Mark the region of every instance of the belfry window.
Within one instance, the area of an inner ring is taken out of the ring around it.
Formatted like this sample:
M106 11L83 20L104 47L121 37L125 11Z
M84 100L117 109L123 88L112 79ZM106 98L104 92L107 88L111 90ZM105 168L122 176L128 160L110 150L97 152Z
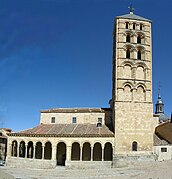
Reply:
M129 23L127 21L126 23L126 29L130 28L129 27Z
M138 150L138 146L137 142L134 141L132 144L132 151L137 151Z
M137 59L141 60L141 52L140 49L137 53Z
M141 44L141 37L139 35L137 38L137 43L140 44Z
M133 28L135 31L136 26L135 22L134 24L133 22Z
M127 49L126 54L126 58L130 59L130 51L131 50Z
M126 42L130 43L130 35L127 35L126 38Z

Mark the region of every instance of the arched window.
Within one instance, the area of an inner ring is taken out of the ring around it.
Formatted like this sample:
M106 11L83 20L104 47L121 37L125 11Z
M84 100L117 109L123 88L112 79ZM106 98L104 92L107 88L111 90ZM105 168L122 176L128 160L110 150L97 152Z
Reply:
M127 49L126 54L126 58L130 59L130 51L131 50Z
M138 145L136 141L135 140L132 144L132 151L137 151L138 147Z
M127 35L126 38L126 42L130 43L130 35Z
M142 51L138 50L137 55L137 59L141 60L141 52Z
M141 37L139 35L137 38L137 43L140 44L141 44Z
M143 30L143 26L144 25L140 24L140 30Z
M126 23L126 29L130 28L129 27L129 23L127 21Z
M135 22L134 24L133 22L133 28L135 31L136 26Z

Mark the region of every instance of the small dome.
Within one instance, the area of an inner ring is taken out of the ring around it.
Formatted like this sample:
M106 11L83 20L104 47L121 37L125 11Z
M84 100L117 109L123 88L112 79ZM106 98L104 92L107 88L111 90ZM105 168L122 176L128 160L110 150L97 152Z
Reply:
M161 122L165 122L169 120L169 117L163 113L161 113L159 117L159 121Z

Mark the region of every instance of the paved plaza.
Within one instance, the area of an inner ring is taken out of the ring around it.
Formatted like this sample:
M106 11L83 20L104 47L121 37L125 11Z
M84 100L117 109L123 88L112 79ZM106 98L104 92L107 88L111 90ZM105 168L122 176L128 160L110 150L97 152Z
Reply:
M128 178L137 179L172 179L172 171L171 169L172 165L172 161L170 160L171 161L156 162L152 162L144 164L140 164L134 167L128 168L112 168L90 169L67 169L64 167L56 167L56 169L37 169L15 168L11 168L7 166L3 167L0 167L0 179L53 179L99 179L97 178L104 179L130 179Z
M37 169L15 168L11 168L7 166L4 167L0 167L0 179L53 179L104 179L130 179L128 178L137 179L172 179L172 172L171 168L172 164L172 161L164 161L162 162L153 162L145 164L139 164L136 166L124 168L111 168L89 169L67 169L64 167L58 167L55 169L43 169L45 170Z

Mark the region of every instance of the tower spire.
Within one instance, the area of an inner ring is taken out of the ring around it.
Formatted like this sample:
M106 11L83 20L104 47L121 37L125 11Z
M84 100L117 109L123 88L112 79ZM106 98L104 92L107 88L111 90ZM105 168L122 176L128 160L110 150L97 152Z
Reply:
M161 97L160 91L161 87L162 87L160 82L159 81L158 90L158 100L156 104L156 113L155 111L156 114L163 113L164 113L164 105L162 100Z

